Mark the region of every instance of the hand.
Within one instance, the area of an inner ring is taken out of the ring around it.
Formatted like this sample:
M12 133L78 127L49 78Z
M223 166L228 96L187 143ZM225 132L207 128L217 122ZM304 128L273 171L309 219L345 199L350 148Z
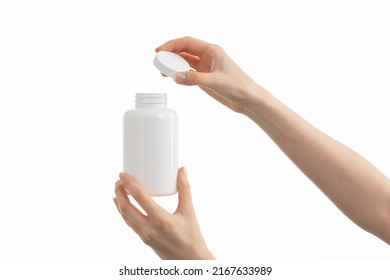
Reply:
M189 183L183 166L178 172L177 186L178 192L178 206L174 214L171 214L161 207L149 196L141 185L132 177L125 173L120 173L120 179L116 184L115 191L116 197L114 200L119 212L129 227L130 227L137 233L144 243L151 247L161 259L214 259L214 257L208 249L203 238L198 224L193 206ZM131 195L145 211L147 216L140 212L130 201L127 192Z
M250 102L251 95L254 91L253 88L260 88L224 51L220 46L189 37L182 38L169 41L157 48L156 51L171 51L177 53L187 60L192 68L197 71L192 71L177 73L174 77L175 82L184 85L197 85L203 90L218 101L236 112L242 113L244 108L245 104Z

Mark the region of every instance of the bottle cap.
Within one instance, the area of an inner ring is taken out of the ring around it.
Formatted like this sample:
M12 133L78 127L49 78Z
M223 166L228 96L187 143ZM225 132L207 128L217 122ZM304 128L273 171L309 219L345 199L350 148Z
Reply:
M190 66L186 60L177 54L172 52L164 51L158 51L153 61L154 64L157 69L162 73L170 77L172 77L178 72L188 71L190 70Z

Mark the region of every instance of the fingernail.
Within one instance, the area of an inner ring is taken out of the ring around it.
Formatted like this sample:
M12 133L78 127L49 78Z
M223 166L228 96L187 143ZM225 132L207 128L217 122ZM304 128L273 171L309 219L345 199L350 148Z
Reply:
M124 180L125 173L124 172L120 172L122 173L119 173L119 176L121 180Z
M176 73L173 78L176 83L184 83L186 78L185 74L181 73Z
M187 178L187 170L185 166L183 166L182 169L182 171L186 178Z

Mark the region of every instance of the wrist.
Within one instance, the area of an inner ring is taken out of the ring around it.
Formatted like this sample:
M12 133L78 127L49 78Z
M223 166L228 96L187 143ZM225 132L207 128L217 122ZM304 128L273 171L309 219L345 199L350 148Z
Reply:
M259 85L254 82L250 84L243 90L243 95L247 97L245 99L242 105L242 113L248 117L253 119L254 114L260 110L270 106L271 102L275 99L268 91Z

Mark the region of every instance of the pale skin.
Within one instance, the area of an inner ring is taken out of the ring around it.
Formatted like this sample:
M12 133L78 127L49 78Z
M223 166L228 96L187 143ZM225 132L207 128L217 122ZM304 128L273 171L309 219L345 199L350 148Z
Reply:
M220 46L189 37L184 37L167 42L156 49L175 52L185 58L196 71L177 73L174 78L175 82L182 85L196 85L209 95L232 110L245 115L255 122L279 147L292 161L346 216L363 229L390 244L390 180L361 155L317 129L310 124L250 78L224 51ZM120 212L128 224L161 258L209 259L213 257L206 245L200 232L193 208L188 183L178 181L179 201L178 210L185 204L190 214L183 215L179 210L171 215L157 205L129 175L125 174L116 186L116 203ZM135 215L142 215L127 199L126 190L142 205L141 201L155 210L141 219ZM184 251L177 252L177 246L168 246L182 241ZM154 233L151 238L142 229L144 225ZM183 193L188 198L180 203ZM180 169L178 175L183 180ZM195 235L189 237L188 233Z
M214 259L214 257L207 247L200 230L192 203L190 188L185 167L181 167L178 172L177 184L178 198L178 205L175 212L171 214L161 207L149 196L141 185L132 177L125 173L120 173L120 180L116 181L114 202L127 225L133 229L139 236L146 245L150 246L161 259ZM146 216L134 206L128 198L128 193L134 198L147 214Z

